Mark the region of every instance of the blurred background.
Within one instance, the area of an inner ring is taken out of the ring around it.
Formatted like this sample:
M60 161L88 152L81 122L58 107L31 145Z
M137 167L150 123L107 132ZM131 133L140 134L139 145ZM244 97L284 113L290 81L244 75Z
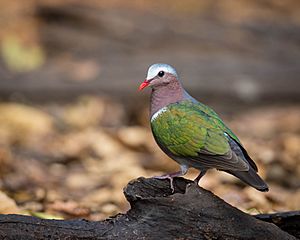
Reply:
M149 90L139 93L136 89L144 79L149 65L156 62L166 62L176 67L187 90L196 98L214 108L237 135L258 165L260 174L270 185L270 193L260 193L227 174L211 170L201 181L201 186L210 190L231 204L248 213L262 213L300 209L300 12L300 2L296 0L222 0L218 1L208 0L123 1L93 0L85 1L31 0L25 1L0 1L0 213L21 213L47 218L85 218L93 220L100 220L129 209L122 192L123 187L132 179L142 176L148 177L178 170L178 166L161 152L153 140L148 121ZM192 169L186 177L193 178L198 174Z

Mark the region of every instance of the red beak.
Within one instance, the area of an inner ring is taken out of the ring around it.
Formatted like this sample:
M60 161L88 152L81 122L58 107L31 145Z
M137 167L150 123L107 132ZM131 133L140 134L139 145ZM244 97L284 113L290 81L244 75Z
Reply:
M151 82L147 81L147 78L139 87L139 91L140 91L147 87L150 83Z

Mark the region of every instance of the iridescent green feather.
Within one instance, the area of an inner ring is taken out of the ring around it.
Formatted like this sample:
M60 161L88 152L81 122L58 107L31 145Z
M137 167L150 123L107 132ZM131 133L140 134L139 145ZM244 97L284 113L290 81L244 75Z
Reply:
M208 152L212 154L222 155L228 153L230 150L228 140L224 133L226 133L239 142L238 138L231 131L222 121L214 111L208 107L200 103L194 103L188 99L179 103L171 104L167 106L167 110L159 114L151 123L152 130L156 140L160 143L175 155L180 156L186 156L193 157L198 155L201 151Z

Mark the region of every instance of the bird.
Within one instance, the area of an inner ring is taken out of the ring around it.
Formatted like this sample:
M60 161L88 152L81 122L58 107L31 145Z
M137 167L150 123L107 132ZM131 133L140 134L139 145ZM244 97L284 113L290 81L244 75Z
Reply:
M155 63L148 68L146 79L139 86L140 91L147 87L151 87L150 106L150 124L153 135L156 142L163 152L180 165L180 171L154 177L160 179L169 179L172 191L174 193L173 178L184 176L187 172L189 168L194 168L200 171L199 175L194 180L198 186L200 180L206 173L210 169L215 169L226 172L233 175L249 185L260 191L265 192L269 190L268 186L258 174L258 167L249 155L239 139L225 124L215 111L206 105L198 101L189 94L184 88L174 67L170 65L162 63Z

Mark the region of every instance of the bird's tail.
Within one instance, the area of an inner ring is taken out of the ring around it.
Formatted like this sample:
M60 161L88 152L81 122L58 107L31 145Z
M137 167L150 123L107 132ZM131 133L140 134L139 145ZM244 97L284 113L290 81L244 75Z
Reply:
M231 174L235 176L244 182L255 188L260 191L265 192L269 191L268 185L264 182L261 178L252 167L250 167L249 171L227 171Z

